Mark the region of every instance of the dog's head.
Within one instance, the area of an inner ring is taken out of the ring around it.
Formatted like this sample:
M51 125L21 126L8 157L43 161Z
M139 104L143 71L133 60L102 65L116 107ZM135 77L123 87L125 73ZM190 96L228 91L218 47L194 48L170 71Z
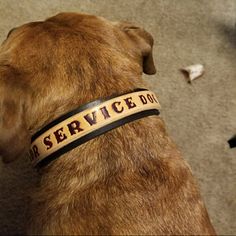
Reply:
M7 38L3 43L0 49L0 154L5 162L9 162L28 150L30 142L30 136L44 125L66 112L77 107L82 104L104 96L108 96L114 93L121 93L142 85L141 76L142 72L149 74L155 74L155 68L152 55L153 39L151 35L143 29L130 23L122 22L111 22L99 17L84 14L66 13L61 13L42 22L33 22L16 28L10 31Z

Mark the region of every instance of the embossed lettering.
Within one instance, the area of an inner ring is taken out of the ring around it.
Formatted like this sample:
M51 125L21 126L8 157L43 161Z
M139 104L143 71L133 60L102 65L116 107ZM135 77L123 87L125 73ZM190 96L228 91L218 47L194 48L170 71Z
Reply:
M76 134L76 130L78 133L84 130L81 128L80 127L80 122L76 120L68 124L67 125L67 126L69 130L71 135L72 135Z
M59 129L54 132L55 138L56 136L57 143L59 143L65 140L66 138L67 140L67 136L63 133L63 127Z
M152 97L155 102L158 103L158 102L155 97L153 93L152 96Z
M129 109L136 107L136 104L132 101L132 97L129 97L123 100L126 102L126 103Z
M100 109L105 119L110 118L109 112L108 111L106 107L105 106L101 108Z
M90 114L85 115L84 118L90 125L91 126L97 123L97 118L96 111L94 111L93 113L92 111L92 116L91 118Z
M148 101L149 100L152 104L154 102L152 96L149 94L147 94Z
M115 102L113 103L112 104L112 108L116 113L120 113L123 112L124 108L125 107L121 107L120 111L117 106L118 106L122 103L120 102Z
M141 100L143 104L147 104L147 100L144 95L139 95L140 99Z
M30 150L30 160L32 161L38 157L39 156L40 156L38 149L38 148L35 144Z
M37 158L39 155L38 147L35 145L33 146L33 150L35 158Z
M53 145L53 144L50 140L50 135L49 135L45 137L43 141L47 148L48 151Z

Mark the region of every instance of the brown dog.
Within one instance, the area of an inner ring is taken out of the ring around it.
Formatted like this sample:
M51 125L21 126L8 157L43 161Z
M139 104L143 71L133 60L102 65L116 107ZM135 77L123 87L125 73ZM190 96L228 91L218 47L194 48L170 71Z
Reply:
M191 171L174 144L166 133L164 124L159 116L149 116L121 126L89 141L64 154L40 170L41 176L40 186L33 195L32 200L29 234L141 234L188 234L192 235L215 234ZM86 103L115 94L121 94L139 87L145 87L141 78L142 72L149 74L155 73L152 55L153 40L151 35L141 28L128 23L114 23L99 17L84 14L62 13L44 21L26 24L11 31L0 49L0 131L0 153L6 163L29 151L30 138L33 134L58 117Z

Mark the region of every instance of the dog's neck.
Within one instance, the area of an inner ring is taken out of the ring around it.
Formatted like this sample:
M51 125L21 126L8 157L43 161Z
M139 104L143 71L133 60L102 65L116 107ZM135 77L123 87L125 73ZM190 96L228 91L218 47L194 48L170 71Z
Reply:
M159 111L160 105L154 93L146 89L135 89L137 90L117 96L113 96L112 98L94 101L64 115L55 120L46 126L32 137L31 154L31 161L37 166L44 166L51 161L59 157L63 154L80 145L110 130L135 120L152 115L159 115Z
M127 175L141 171L145 168L147 172L154 170L156 174L163 174L155 170L158 168L158 160L154 157L152 153L156 153L156 148L160 153L160 157L163 147L167 147L166 142L165 135L163 135L163 122L156 116L152 117L146 117L143 119L122 126L92 140L66 153L58 159L50 163L50 164L39 170L42 175L42 184L45 190L50 192L50 188L61 189L61 192L67 194L66 189L72 194L77 190L81 191L98 182L107 180L112 181L116 178L126 178ZM156 131L152 129L154 122L156 125ZM148 149L148 153L144 151Z

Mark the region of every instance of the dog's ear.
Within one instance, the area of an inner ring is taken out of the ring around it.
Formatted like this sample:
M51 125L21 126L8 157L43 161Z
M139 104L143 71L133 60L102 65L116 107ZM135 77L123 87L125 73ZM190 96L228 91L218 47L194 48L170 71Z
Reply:
M150 74L154 74L156 73L156 69L154 64L153 55L153 45L154 41L152 35L146 31L144 29L134 25L135 24L124 22L119 22L119 27L126 33L133 44L135 48L135 49L141 56L143 68L143 72L150 75Z
M14 160L18 157L26 153L29 148L30 142L30 138L28 130L26 126L25 115L26 105L25 103L27 94L25 86L19 83L20 81L15 78L10 78L16 73L3 73L2 74L0 70L0 155L4 163L10 162Z

